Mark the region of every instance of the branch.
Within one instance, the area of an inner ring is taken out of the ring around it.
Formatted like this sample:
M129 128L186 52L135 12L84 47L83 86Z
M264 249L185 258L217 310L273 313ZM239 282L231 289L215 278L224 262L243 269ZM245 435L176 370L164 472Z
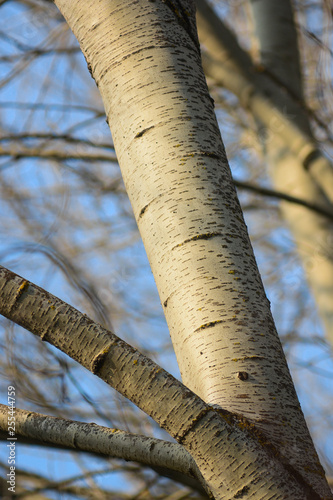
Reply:
M0 58L0 62L11 62L22 59L24 57L50 56L51 55L58 54L56 55L63 54L67 55L72 54L76 54L80 52L80 47L70 47L66 48L60 47L58 48L42 49L34 48L27 50L22 54L21 52L16 54L1 56Z
M97 108L82 105L49 103L38 103L26 102L4 101L0 101L0 108L9 109L37 110L53 110L70 113L74 112L81 113L90 113L94 114L96 118L104 117L105 113L104 108L102 111Z
M53 491L58 493L73 495L77 497L83 497L85 500L97 498L92 494L91 487L91 483L90 479L96 476L104 475L117 470L117 467L112 467L108 466L101 469L96 469L73 475L66 479L62 480L51 480L40 474L33 473L18 467L15 470L15 475L17 479L17 488L15 493L15 497L11 496L4 496L4 500L23 498L27 497L36 500L47 500L50 498L40 494L44 491ZM111 490L102 489L98 486L99 499L105 498L105 500L113 498ZM5 479L0 478L0 493L4 491L8 492L8 485ZM3 470L3 476L6 477L7 464L0 462L0 466ZM132 473L135 472L135 467L125 466L122 470L128 471ZM85 480L88 485L81 487L74 483ZM127 498L130 500L130 497L120 496L117 494L116 498Z
M201 476L192 457L181 445L154 438L128 433L118 429L112 429L100 426L94 423L86 423L48 416L33 412L15 408L15 434L21 443L46 446L51 445L61 449L83 451L118 459L137 462L143 465L151 467L155 471L204 493L196 478ZM0 404L0 441L8 440L8 406ZM193 480L187 481L187 477ZM174 476L173 472L179 473Z
M252 478L251 485L259 495L269 488L272 495L317 500L321 498L316 492L255 426L242 417L221 409L215 409L207 404L180 382L152 361L112 333L58 298L0 265L0 313L61 350L117 390L150 416L190 453L203 477L202 484L209 495L222 499L222 492L233 491L240 475L249 471ZM315 465L321 472L320 463Z
M331 220L333 220L333 210L327 209L324 207L293 196L287 194L282 192L251 184L246 182L240 181L234 179L234 183L237 188L257 193L258 194L273 198L280 199L285 201L303 206L317 213L326 217Z
M38 140L52 141L53 144L56 141L63 141L72 144L90 146L93 148L110 149L114 153L114 146L109 143L98 143L91 141L87 139L74 137L68 134L37 133L23 133L19 134L15 134L7 135L0 136L0 142L13 142L16 144L27 139Z
M34 158L52 160L72 160L91 161L114 162L118 162L115 153L108 153L102 152L98 153L94 153L76 148L73 150L64 151L63 149L42 149L42 147L27 147L21 144L16 144L12 145L2 145L0 149L0 157L11 157L15 160L26 158Z

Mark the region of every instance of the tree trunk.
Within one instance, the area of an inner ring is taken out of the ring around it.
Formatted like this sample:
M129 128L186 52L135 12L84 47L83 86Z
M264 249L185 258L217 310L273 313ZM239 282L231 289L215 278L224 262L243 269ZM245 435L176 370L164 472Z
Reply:
M284 98L281 104L292 117L295 124L308 135L312 136L308 116L304 102L297 37L293 14L292 6L289 0L277 2L273 0L250 0L255 23L255 31L259 44L261 61L266 71L274 77L284 89ZM316 300L319 312L329 339L333 344L333 292L332 223L308 210L288 204L282 203L282 210L294 236L307 275L308 281ZM315 202L319 200L323 203L328 203L321 190L311 176L286 148L279 135L268 131L263 145L265 154L275 188L286 192L295 196Z
M192 1L147 1L102 0L98 2L57 0L56 4L64 15L78 40L102 96L124 180L155 278L168 323L184 383L207 402L245 417L264 433L269 442L284 456L302 478L323 498L330 498L330 493L318 465L318 459L306 426L273 322L238 201L202 69ZM279 480L274 486L268 481L252 494L253 467L244 466L241 450L236 467L243 468L237 484L234 477L227 498L242 494L250 498L304 498L305 494L290 484L290 489ZM227 466L227 449L215 456ZM258 456L259 475L269 468ZM210 443L201 441L201 453L207 453ZM203 425L216 425L208 419ZM200 455L196 444L195 459ZM270 495L269 488L274 488L274 496Z
M243 106L251 111L258 125L264 153L272 180L275 189L333 210L332 188L333 188L332 165L319 153L310 129L308 115L304 106L296 35L290 2L258 1L252 2L256 28L261 51L261 60L265 72L258 73L247 54L240 48L232 34L216 16L203 0L196 0L199 6L199 34L213 58L206 57L205 69L217 82L236 94ZM333 344L333 271L332 248L332 222L310 210L290 204L282 203L282 209L296 242L309 284L316 301L319 314L324 326L328 340ZM313 163L317 165L319 174L314 176Z

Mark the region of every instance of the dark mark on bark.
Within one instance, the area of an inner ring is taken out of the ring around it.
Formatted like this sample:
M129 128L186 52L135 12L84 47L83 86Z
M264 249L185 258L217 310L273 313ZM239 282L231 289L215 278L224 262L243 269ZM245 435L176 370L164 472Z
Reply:
M211 411L213 411L212 410L213 409L210 407L203 409L192 421L188 427L182 433L177 435L175 438L179 444L183 444L182 443L189 432L193 430L196 426L202 419L205 415Z
M216 325L223 322L223 320L215 320L217 321L213 321L200 326L200 327L195 330L195 333L205 329L210 328Z
M146 132L154 128L154 126L151 126L149 127L145 129L144 129L135 135L135 139L142 137Z
M217 236L222 236L222 234L218 232L214 232L210 233L206 233L194 236L185 240L172 248L172 250L181 246L187 243L192 241L203 240L207 240L213 238Z
M139 219L141 218L147 209L148 208L148 204L144 206L141 210L139 214Z
M245 486L235 494L233 498L237 499L242 498L245 496L243 495L247 495L250 490L250 487L247 485Z
M321 157L321 153L319 150L315 149L316 150L313 150L307 155L303 161L304 168L307 170L311 169L311 164L315 161Z
M105 349L100 353L92 360L91 367L90 369L93 374L98 374L98 373L102 367L107 356L109 352L110 348L106 348L108 349Z

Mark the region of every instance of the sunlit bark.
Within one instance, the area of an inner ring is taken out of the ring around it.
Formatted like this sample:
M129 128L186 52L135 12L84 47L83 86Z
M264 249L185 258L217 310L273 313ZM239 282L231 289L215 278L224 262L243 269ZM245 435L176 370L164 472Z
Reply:
M206 401L246 417L265 433L268 439L323 497L331 495L320 474L316 455L301 412L261 282L235 191L201 66L192 2L102 1L98 3L57 0L57 4L78 39L103 99L125 183L153 271L170 330L184 382ZM233 485L233 495L247 488L253 472L248 462L248 479L241 477ZM208 452L201 441L193 445L192 452L199 447L204 454ZM237 468L246 463L239 455ZM253 498L266 498L257 492ZM289 498L296 498L299 493L291 494Z
M98 425L54 417L15 408L15 433L20 443L35 445L55 447L61 449L83 451L112 458L118 458L128 461L135 461L159 471L168 470L168 477L173 477L174 472L177 481L196 488L201 492L202 488L198 480L200 474L194 461L191 456L181 445L154 438L129 433L118 429L102 427ZM0 404L0 440L7 440L8 434L8 406Z
M39 287L0 266L0 292L3 300L0 304L0 313L56 347L67 354L128 398L149 415L190 453L194 459L203 477L206 490L218 500L245 497L261 500L265 499L298 500L316 500L332 498L314 450L308 446L307 451L311 455L310 461L303 457L303 475L297 469L297 464L291 462L252 424L241 416L208 405L186 387L160 367L116 336L75 309ZM303 432L296 439L307 438Z

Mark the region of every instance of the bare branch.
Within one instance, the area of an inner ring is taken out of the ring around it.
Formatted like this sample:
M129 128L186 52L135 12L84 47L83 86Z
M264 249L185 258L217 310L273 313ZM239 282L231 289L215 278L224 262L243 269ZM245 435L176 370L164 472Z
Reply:
M83 451L113 458L117 458L128 461L134 461L152 468L158 472L162 469L167 469L167 476L173 478L173 472L181 473L176 476L177 481L189 485L183 475L193 479L197 479L198 470L192 457L181 445L154 438L133 434L117 429L112 429L100 426L94 423L86 423L44 415L37 413L16 408L15 413L16 435L21 443L46 446L52 445L61 449ZM8 426L7 417L9 408L5 405L0 405L0 440L6 440L8 436L7 431ZM193 481L189 483L202 493L202 487Z
M239 417L225 410L212 408L180 382L151 360L68 304L25 279L0 266L0 313L66 353L86 368L106 382L148 414L186 449L189 450L204 478L202 483L209 495L225 486L230 477L239 476L239 468L230 470L223 478L226 464L234 464L242 452L242 463L252 463L254 467L261 471L259 480L265 489L269 483L272 491L283 489L286 495L290 493L290 484L300 497L319 499L319 495L313 489L287 461L252 424L239 423ZM284 486L278 483L277 478L282 474L288 478ZM273 465L267 470L267 459ZM204 452L208 445L209 453Z
M257 193L258 194L278 199L299 205L307 208L317 213L326 217L331 220L333 220L333 210L330 210L317 204L315 204L287 194L282 192L270 189L250 183L237 180L234 179L234 183L237 188Z

